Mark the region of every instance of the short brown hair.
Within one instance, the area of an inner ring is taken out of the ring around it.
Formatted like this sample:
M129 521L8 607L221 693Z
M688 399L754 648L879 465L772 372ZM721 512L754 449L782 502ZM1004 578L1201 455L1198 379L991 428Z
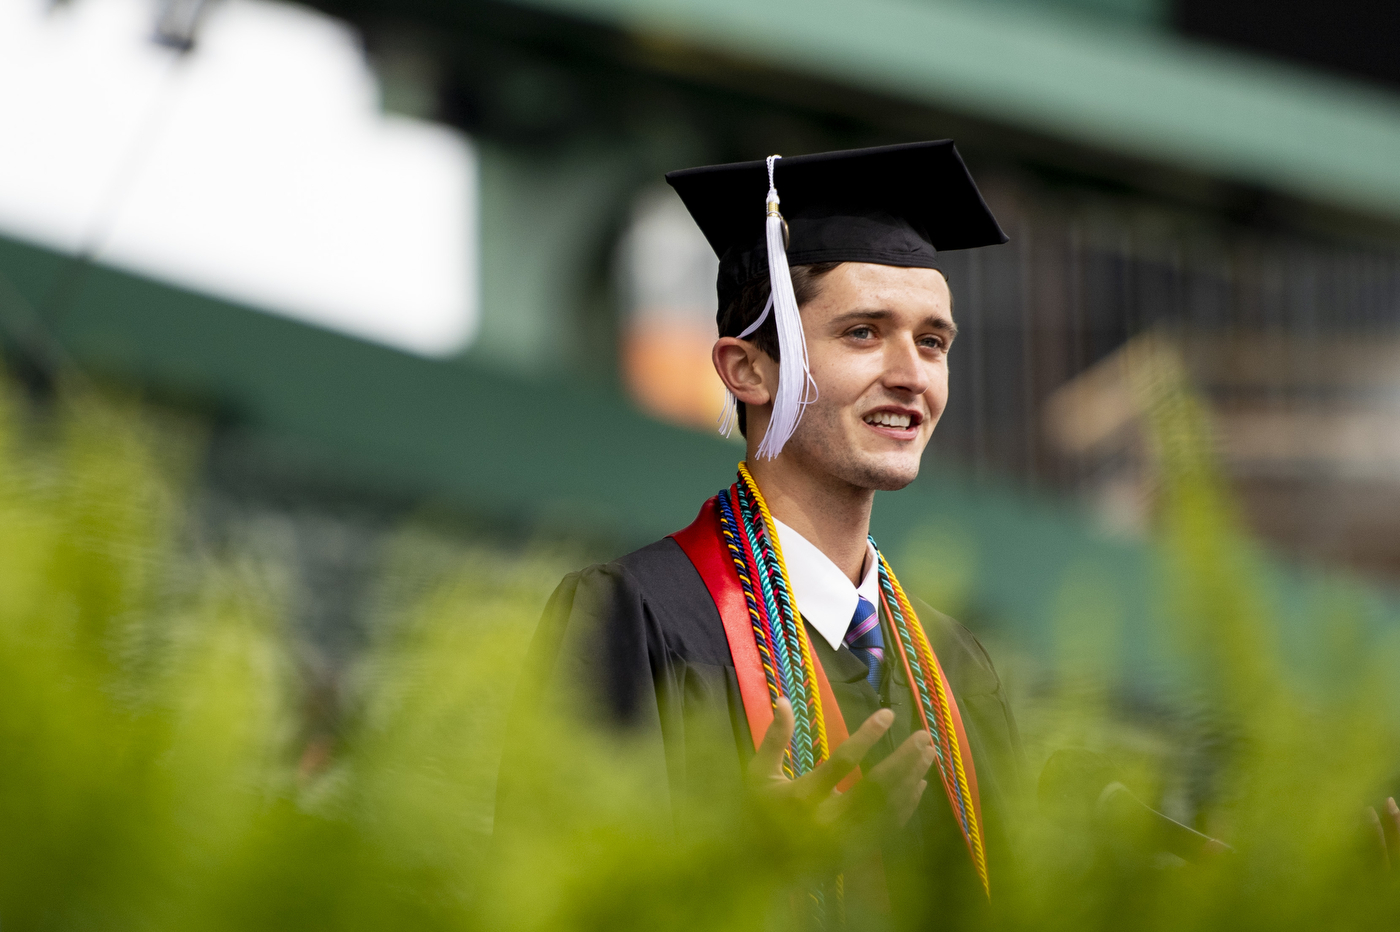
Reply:
M761 314L767 302L770 291L769 276L761 275L749 281L741 290L738 296L718 316L718 336L738 336ZM836 261L794 266L790 270L794 292L799 310L820 293L821 279L842 263ZM775 361L781 361L775 319L771 313L769 317L748 339ZM741 434L746 437L746 404L737 401L738 426Z

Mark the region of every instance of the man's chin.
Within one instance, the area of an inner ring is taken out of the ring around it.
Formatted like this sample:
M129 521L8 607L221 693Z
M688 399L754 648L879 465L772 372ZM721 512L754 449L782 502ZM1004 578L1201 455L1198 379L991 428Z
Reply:
M876 491L898 491L908 486L917 476L917 471L912 475L906 475L898 477L891 477L880 483L872 486Z
M903 489L917 478L919 467L917 462L911 464L869 463L862 471L858 484L873 491L897 491Z

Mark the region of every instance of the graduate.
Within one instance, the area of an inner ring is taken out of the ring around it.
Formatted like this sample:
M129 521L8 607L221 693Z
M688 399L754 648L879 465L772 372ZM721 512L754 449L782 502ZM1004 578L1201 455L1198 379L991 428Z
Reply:
M879 842L889 905L901 925L922 924L952 897L995 898L1012 798L1022 777L1016 728L991 660L968 629L907 594L868 530L876 491L896 492L911 482L948 398L948 364L958 328L938 252L1006 242L951 140L744 162L672 172L667 177L719 257L716 370L731 394L721 430L739 429L747 445L733 482L703 503L693 524L627 556L568 575L551 597L529 657L519 703L531 707L567 690L652 749L657 785L677 796L696 775L779 794L828 794L837 808L855 778L879 783L887 828ZM508 745L498 793L498 832L528 807ZM927 890L936 886L943 903L930 905Z

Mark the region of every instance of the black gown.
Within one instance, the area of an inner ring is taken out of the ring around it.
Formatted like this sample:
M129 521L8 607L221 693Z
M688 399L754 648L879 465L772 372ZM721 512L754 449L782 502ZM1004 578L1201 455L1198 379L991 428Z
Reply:
M665 803L681 799L686 782L703 777L741 792L744 772L754 747L720 616L703 580L678 543L668 537L610 563L568 574L551 597L529 652L515 711L517 718L580 688L593 715L640 738L659 788L656 819L670 821L676 816ZM1007 834L1020 798L1023 767L1015 724L989 656L975 637L957 622L915 600L915 608L952 687L973 754L984 821L989 874L993 892L1007 861ZM919 925L948 908L947 893L983 897L942 786L933 774L918 811L906 827L882 841L882 856L893 909L902 926ZM809 627L809 635L850 731L883 706L894 709L896 722L864 761L867 768L889 754L911 733L916 714L905 677L898 664L886 664L879 692L869 684L866 665L843 645L838 651ZM515 759L526 732L513 726L503 759L497 796L496 832L508 831L531 804ZM942 903L928 903L928 877L954 881L937 885ZM725 735L717 762L715 734Z

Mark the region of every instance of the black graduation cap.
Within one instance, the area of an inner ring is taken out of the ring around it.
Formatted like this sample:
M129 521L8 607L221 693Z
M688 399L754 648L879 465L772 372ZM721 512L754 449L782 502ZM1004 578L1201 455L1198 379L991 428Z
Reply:
M1008 239L986 205L951 139L787 157L774 161L772 183L781 197L781 213L788 226L787 265L855 261L910 267L936 268L936 252L1005 243ZM675 171L666 175L720 259L717 287L721 313L749 280L769 271L763 205L771 181L765 159Z

